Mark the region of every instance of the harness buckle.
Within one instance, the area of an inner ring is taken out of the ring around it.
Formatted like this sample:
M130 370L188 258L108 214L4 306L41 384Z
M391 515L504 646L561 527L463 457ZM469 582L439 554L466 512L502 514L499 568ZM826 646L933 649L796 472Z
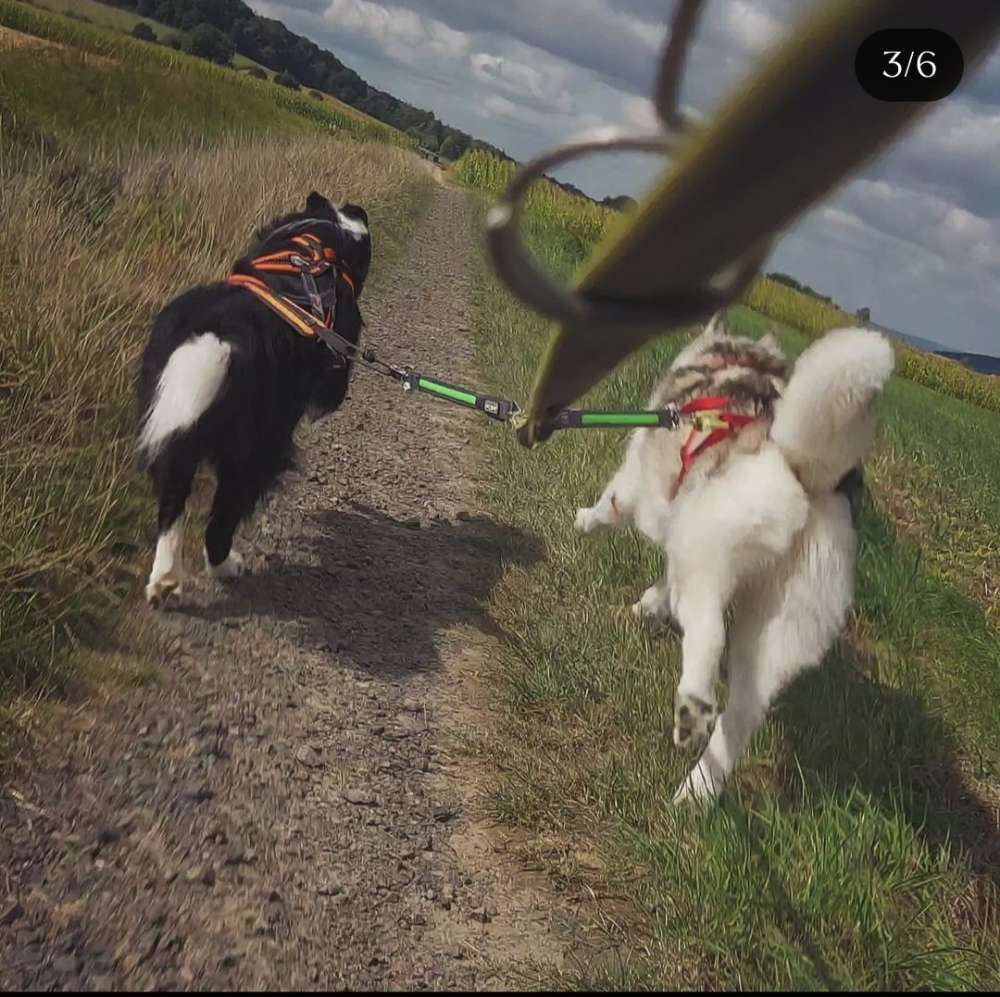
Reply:
M310 303L313 314L322 322L324 318L324 311L322 299L317 287L311 264L298 255L292 255L289 260L299 271L307 297Z
M692 421L693 427L699 432L710 432L717 429L727 429L729 425L721 416L721 410L712 410L703 412L697 413Z

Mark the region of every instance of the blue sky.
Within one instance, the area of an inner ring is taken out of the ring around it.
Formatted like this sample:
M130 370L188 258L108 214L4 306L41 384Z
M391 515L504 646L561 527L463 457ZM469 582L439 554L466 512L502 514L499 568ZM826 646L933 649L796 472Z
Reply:
M653 115L648 100L672 0L250 0L250 6L332 51L374 85L437 114L443 121L500 146L521 161L560 142L608 126L652 127ZM789 230L774 250L766 268L787 271L851 309L868 305L876 322L959 349L1000 354L1000 55L994 55L898 144ZM689 62L682 98L685 105L705 114L752 68L753 61L813 6L815 0L709 0ZM640 194L660 167L638 157L602 157L574 166L561 174L593 195Z

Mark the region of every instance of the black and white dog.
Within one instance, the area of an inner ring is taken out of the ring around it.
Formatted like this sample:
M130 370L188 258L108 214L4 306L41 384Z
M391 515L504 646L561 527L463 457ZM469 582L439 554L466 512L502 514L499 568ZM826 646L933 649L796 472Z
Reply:
M217 578L237 578L243 571L242 557L231 547L236 529L294 462L293 431L306 413L317 419L339 408L347 392L351 368L315 337L305 336L245 286L222 282L191 288L168 304L156 319L142 359L138 388L140 420L138 451L150 473L158 504L158 538L153 568L144 594L154 607L182 591L182 516L197 467L207 461L216 471L217 486L205 535L205 558L208 571ZM340 337L357 346L364 323L357 303L371 263L371 242L366 211L352 204L336 207L315 191L308 196L303 211L283 216L259 231L248 253L232 268L237 280L253 278L276 295L322 317ZM293 258L304 238L324 262L316 269L309 299L301 274L265 261Z

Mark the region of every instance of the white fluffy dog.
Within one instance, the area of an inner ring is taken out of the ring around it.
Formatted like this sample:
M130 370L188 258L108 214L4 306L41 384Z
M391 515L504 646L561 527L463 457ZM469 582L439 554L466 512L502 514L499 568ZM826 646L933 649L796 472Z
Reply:
M716 798L780 690L802 670L818 664L840 632L852 602L857 536L845 480L858 484L858 469L872 444L875 422L874 403L893 370L893 350L887 338L857 327L828 332L801 355L789 380L779 344L769 335L757 341L729 336L719 315L683 350L652 394L648 407L710 408L736 414L728 426L682 423L679 429L638 429L630 436L624 461L595 506L578 510L575 526L586 534L601 526L634 527L666 552L666 571L633 608L637 616L670 619L682 631L682 671L674 703L674 744L704 751L674 800ZM729 693L725 711L720 717L715 692L726 642L725 613L732 608L727 665Z

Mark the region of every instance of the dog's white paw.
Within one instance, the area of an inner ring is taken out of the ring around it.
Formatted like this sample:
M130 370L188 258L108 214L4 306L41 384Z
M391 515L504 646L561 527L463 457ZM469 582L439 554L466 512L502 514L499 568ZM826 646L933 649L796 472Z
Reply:
M712 766L706 766L704 757L693 769L675 793L672 801L673 805L677 806L689 803L709 803L717 799L723 788L725 780L724 776L714 774L711 770Z
M215 566L211 565L206 551L205 558L206 568L210 575L218 580L233 580L242 576L245 569L244 558L234 549L230 553L225 561Z
M713 802L718 797L719 789L703 781L697 781L693 772L677 790L671 804L678 807L687 804L705 804Z
M632 613L638 619L656 619L663 620L669 618L669 600L661 585L654 584L645 591L640 599L632 605Z
M575 529L585 534L592 532L597 527L596 516L593 507L578 508L575 519Z
M718 708L714 702L686 693L678 691L675 698L673 741L676 747L687 750L698 750L706 744L714 729L718 714Z
M178 597L182 594L183 588L181 577L173 572L169 572L157 578L151 577L145 589L145 597L148 604L155 610L165 606L171 597Z

